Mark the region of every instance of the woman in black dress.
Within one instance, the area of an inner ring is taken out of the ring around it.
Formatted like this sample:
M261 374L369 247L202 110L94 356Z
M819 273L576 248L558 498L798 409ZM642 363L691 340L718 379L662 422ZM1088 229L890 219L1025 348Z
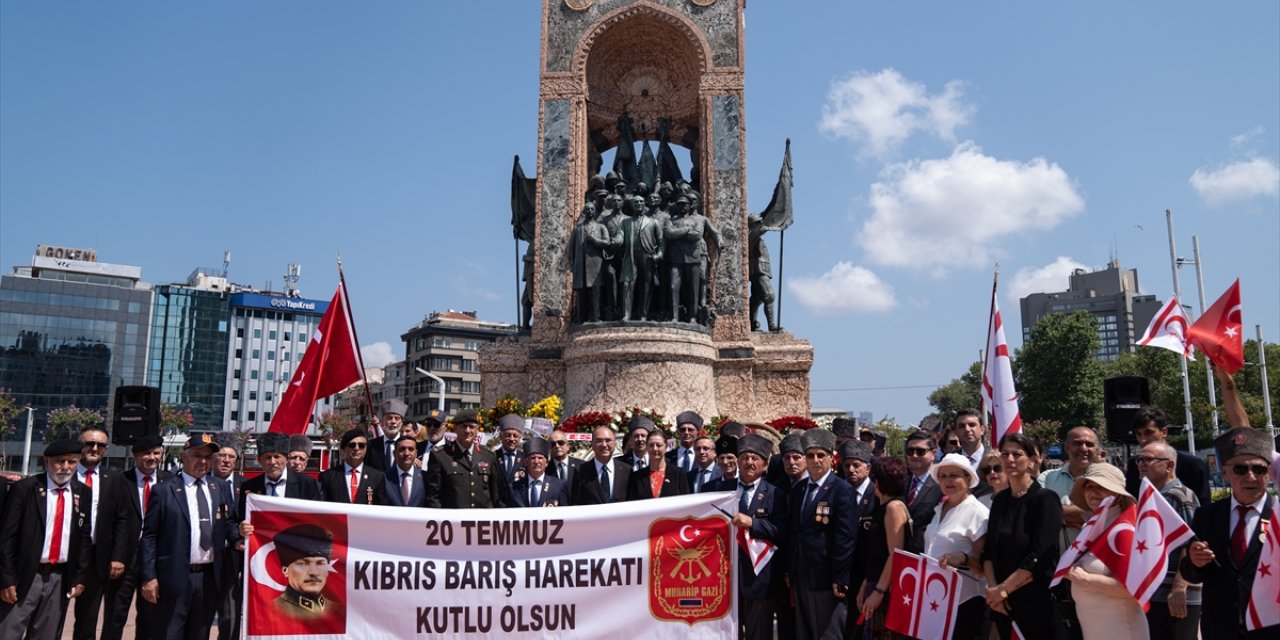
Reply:
M1011 637L1012 625L1016 623L1024 638L1054 638L1056 633L1053 622L1053 605L1049 591L1049 583L1059 558L1058 539L1063 520L1060 498L1056 493L1041 486L1032 475L1039 463L1040 450L1035 441L1020 432L1004 436L1000 443L1002 465L1007 476L1008 487L993 498L988 523L987 538L982 557L988 587L985 596L1001 638Z
M908 536L909 513L903 501L907 480L907 470L904 462L896 458L880 457L871 468L870 477L879 502L867 522L868 526L865 578L858 592L856 604L860 614L865 620L859 638L897 638L897 634L883 628L888 607L888 595L892 587L892 574L891 559L894 549L902 548Z
M626 497L627 501L682 495L690 493L689 483L685 473L677 466L667 464L666 453L667 444L665 435L660 429L650 433L646 442L646 449L648 456L648 467L632 472L629 479Z

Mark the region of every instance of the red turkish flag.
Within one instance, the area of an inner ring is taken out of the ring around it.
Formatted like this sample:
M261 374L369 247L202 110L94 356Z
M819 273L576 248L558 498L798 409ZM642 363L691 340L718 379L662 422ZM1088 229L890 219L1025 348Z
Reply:
M269 431L290 434L303 434L307 429L315 403L319 399L337 393L362 379L362 374L353 324L344 284L340 282L337 291L313 334L301 361L285 391L270 424Z
M1203 352L1209 360L1232 375L1244 365L1244 354L1242 332L1240 283L1238 278L1233 284L1187 331L1188 341Z
M951 638L959 603L960 575L956 570L941 567L936 559L895 549L892 560L893 582L889 590L889 605L885 619L885 628L913 638Z

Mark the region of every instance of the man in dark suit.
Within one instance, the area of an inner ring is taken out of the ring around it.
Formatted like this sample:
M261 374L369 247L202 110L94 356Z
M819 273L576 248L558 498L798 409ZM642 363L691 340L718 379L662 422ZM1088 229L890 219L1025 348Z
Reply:
M782 439L778 446L777 467L777 477L766 479L788 497L793 489L798 485L808 481L808 472L799 433L793 432ZM775 591L774 608L776 615L778 636L779 640L795 640L795 607L790 587L783 582ZM785 574L787 559L789 552L784 548L783 562L778 571ZM771 472L774 465L771 460ZM850 584L859 584L851 581Z
M492 452L476 444L480 426L477 410L467 409L458 412L451 421L455 436L455 441L436 448L427 470L429 506L433 508L493 508L502 506L505 496L497 460Z
M208 638L221 593L230 577L228 551L242 544L236 529L239 520L230 483L209 475L212 457L219 449L211 434L195 434L186 441L181 458L182 471L172 479L156 487L144 521L141 545L141 574L143 598L156 605L153 627L153 634L168 640Z
M239 623L243 609L241 600L243 591L242 553L232 548L229 552L228 565L232 573L225 582L219 603L217 614L219 640L231 640L240 638ZM229 431L220 431L213 434L214 441L220 449L214 455L211 462L210 477L230 482L232 495L239 499L245 476L238 471L241 445L239 436Z
M289 437L289 449L287 457L287 462L288 470L295 473L302 473L306 472L313 447L313 442L309 437L303 434L296 434Z
M819 638L833 625L833 615L838 601L850 592L849 570L855 543L855 516L854 492L848 483L836 476L832 468L835 437L829 430L814 428L801 435L801 445L804 449L809 480L797 485L788 496L787 545L787 570L796 604L795 632L797 638L808 640ZM838 638L843 626L841 620L834 629Z
M593 459L581 465L573 477L573 484L570 489L570 502L573 505L604 504L625 501L627 488L631 470L629 466L614 459L616 437L614 431L608 427L597 427L593 432L592 439Z
M1207 465L1196 455L1183 451L1177 451L1175 474L1179 481L1196 495L1201 505L1210 504L1211 498ZM1132 422L1133 432L1140 448L1155 442L1166 442L1168 433L1167 418L1163 411L1155 407L1145 406L1136 413ZM1135 456L1131 456L1128 461L1126 471L1126 490L1132 495L1138 495L1142 476L1138 469Z
M715 440L715 465L720 472L720 476L703 487L703 491L732 491L738 488L738 475L737 452L739 436L731 436L722 433L720 437Z
M716 463L716 441L707 436L700 436L695 440L693 448L695 456L695 466L688 474L689 485L693 493L699 493L712 490L715 483L723 477L723 472Z
M394 451L395 442L399 437L404 427L404 416L407 411L407 405L399 399L388 399L382 403L380 412L381 418L378 422L383 434L368 440L368 450L366 458L366 463L369 468L384 472L394 465L395 458Z
M504 495L509 491L514 480L524 472L524 455L522 449L522 438L525 427L524 417L513 414L507 414L499 419L497 434L501 443L495 454L501 474Z
M159 469L163 454L163 439L158 435L150 434L137 439L132 447L134 468L124 472L116 490L122 492L116 501L126 516L126 529L122 538L126 543L124 557L129 559L119 580L109 580L104 590L104 605L102 640L121 640L131 605L136 595L135 640L151 640L155 606L142 597L140 576L141 558L140 540L146 510L156 486L172 478L170 473Z
M685 411L676 416L676 426L677 446L666 454L669 465L678 467L686 472L691 472L695 467L693 446L696 439L701 435L704 422L700 415L692 411Z
M870 476L872 460L872 450L871 445L860 440L850 440L839 446L840 465L844 471L844 479L853 487L855 510L855 543L850 567L849 578L851 585L860 585L865 577L868 542L873 519L871 515L878 505L878 500ZM852 637L857 627L856 621L859 616L856 600L856 587L846 594L846 637Z
M418 442L411 436L403 435L394 442L395 463L385 472L386 480L385 492L388 504L392 506L425 507L432 502L438 502L438 496L433 500L428 494L429 486L426 473L418 465Z
M1231 496L1201 507L1195 514L1191 526L1196 535L1179 567L1182 577L1192 583L1203 583L1203 593L1200 630L1203 638L1270 638L1275 636L1275 626L1247 632L1245 614L1254 581L1258 575L1263 536L1274 505L1267 493L1268 473L1275 449L1274 444L1266 431L1249 427L1235 427L1217 437L1214 444L1226 479L1231 486ZM1276 579L1273 566L1271 580Z
M238 503L238 513L245 518L245 496L250 494L311 500L320 500L321 491L317 481L303 473L291 472L287 469L287 458L290 447L290 437L280 433L266 432L259 436L256 445L258 463L264 473L243 482Z
M736 440L739 478L735 481L739 507L733 521L735 526L748 532L751 539L772 545L775 551L770 552L777 558L761 559L764 564L756 565L752 556L739 546L739 638L746 640L769 640L773 638L772 626L774 612L775 590L781 586L783 569L782 555L776 549L782 546L787 514L786 494L762 479L773 450L771 442L756 434L748 434Z
M525 469L523 474L512 483L506 507L542 507L559 506L567 503L568 485L557 478L547 473L548 458L551 450L548 441L539 437L534 437L524 444L523 455Z
M123 574L126 562L132 561L132 556L125 556L131 541L127 539L128 514L120 498L126 497L116 484L123 481L120 474L102 468L101 462L110 443L109 436L102 423L84 428L79 437L81 448L80 461L76 468L76 479L89 489L92 495L91 520L91 560L85 581L85 591L75 602L73 638L77 640L93 640L97 635L97 624L107 581L118 580Z
M369 468L366 461L369 440L366 432L361 428L357 427L344 432L340 440L342 463L324 471L318 476L323 500L337 503L383 505L387 504L384 475L381 471Z
M923 430L917 430L908 436L905 445L906 465L910 473L905 500L911 519L911 535L905 542L905 550L915 553L922 553L924 546L924 532L934 515L934 509L942 498L941 489L929 474L936 452L936 444L931 434Z
M652 420L642 415L633 415L629 421L627 435L624 441L622 454L617 457L625 464L631 467L633 472L640 470L648 465L647 439L650 433L656 429Z
M76 464L80 456L81 444L75 439L62 439L48 445L43 454L45 472L24 478L11 489L0 530L0 638L27 638L31 640L52 640L61 636L69 597L81 596L90 559L90 490L75 479Z
M569 442L565 433L559 430L555 430L551 433L548 441L551 448L548 473L560 479L566 487L571 487L574 474L583 461L569 455L570 450Z

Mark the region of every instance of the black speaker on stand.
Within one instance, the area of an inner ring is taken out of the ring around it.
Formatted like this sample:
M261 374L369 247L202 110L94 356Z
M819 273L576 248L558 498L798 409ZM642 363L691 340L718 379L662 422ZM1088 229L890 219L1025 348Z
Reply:
M1130 444L1137 442L1133 432L1133 419L1140 408L1150 404L1149 380L1145 377L1125 376L1111 378L1104 380L1104 412L1108 441Z
M114 400L112 439L113 444L129 447L138 439L147 434L159 435L160 417L160 390L154 387L140 386L121 386L116 389Z

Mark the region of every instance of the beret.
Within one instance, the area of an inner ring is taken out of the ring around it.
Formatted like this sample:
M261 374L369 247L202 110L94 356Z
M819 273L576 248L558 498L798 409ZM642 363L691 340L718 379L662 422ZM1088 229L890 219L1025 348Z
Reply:
M131 451L134 453L142 453L158 447L162 447L164 443L162 437L156 434L147 434L137 439L132 446Z
M340 445L344 448L356 438L368 438L368 434L363 428L355 427L343 433L340 439Z
M64 438L55 441L46 446L42 456L47 457L51 457L71 454L80 455L82 448L81 444L77 439Z
M478 411L474 409L463 409L458 412L451 418L450 423L456 425L466 423L474 423L479 424L480 422Z

